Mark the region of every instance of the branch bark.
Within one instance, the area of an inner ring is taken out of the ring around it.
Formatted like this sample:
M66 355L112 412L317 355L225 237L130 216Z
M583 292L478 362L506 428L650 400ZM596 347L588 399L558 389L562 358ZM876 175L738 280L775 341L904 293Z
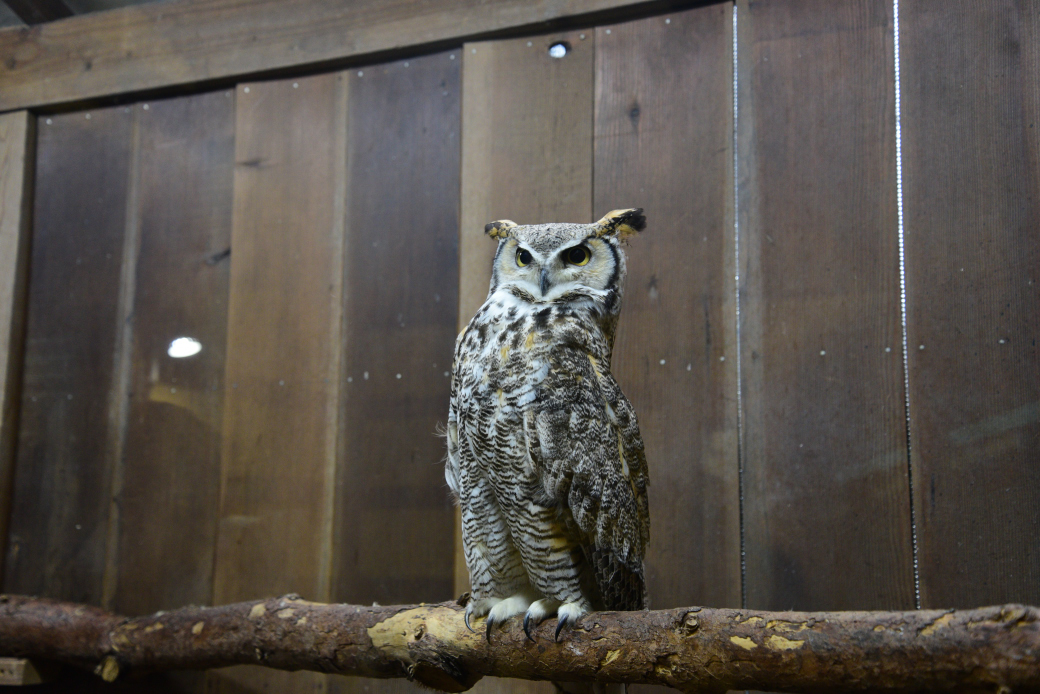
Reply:
M108 681L136 673L255 664L286 670L308 670L380 678L405 677L442 691L463 692L485 675L539 680L662 684L686 691L718 692L745 689L800 692L1040 691L1040 609L1014 604L970 610L935 610L904 612L771 612L696 607L646 612L601 612L588 615L553 642L554 619L535 629L536 642L527 640L516 618L493 630L490 643L465 628L460 604L372 607L310 603L293 596L207 608L191 607L129 619L89 606L18 596L0 596L0 655L44 659L90 668Z

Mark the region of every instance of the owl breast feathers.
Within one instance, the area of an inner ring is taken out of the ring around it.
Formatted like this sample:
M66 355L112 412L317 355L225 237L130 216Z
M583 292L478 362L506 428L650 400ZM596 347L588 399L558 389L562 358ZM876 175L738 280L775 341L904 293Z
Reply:
M647 607L643 560L649 536L646 459L634 411L609 370L625 275L625 258L620 241L645 227L642 209L612 211L597 223L519 226L509 221L492 222L484 229L498 244L488 298L456 342L448 423L446 480L462 511L462 535L472 594L465 620L486 615L488 639L494 624L523 612L525 632L552 615L558 616L556 634L590 610L632 610Z

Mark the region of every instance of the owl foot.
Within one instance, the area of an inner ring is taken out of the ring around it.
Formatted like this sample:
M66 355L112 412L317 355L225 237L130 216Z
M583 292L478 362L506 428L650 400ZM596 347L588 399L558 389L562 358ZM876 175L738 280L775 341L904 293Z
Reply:
M567 627L571 627L583 616L589 612L587 604L583 602L571 602L563 604L557 611L558 620L558 624L555 632L554 641L558 642L561 630Z
M504 600L499 601L492 607L487 616L486 639L490 644L490 634L494 625L504 621L511 617L526 611L531 603L529 596L522 593L519 593Z
M505 599L495 598L483 598L470 601L467 606L464 618L464 622L470 631L476 633L470 623L471 617L477 617L486 616L486 623L485 636L490 644L490 635L493 627L511 617L524 612L531 603L531 596L523 593L519 593Z
M538 600L531 604L526 613L523 622L524 631L528 639L534 642L535 640L531 634L530 629L532 623L536 627L546 618L555 614L562 603L561 601L549 598Z
M471 617L482 617L488 614L491 609L501 599L495 598L482 598L480 599L471 599L467 604L464 616L464 622L466 626L471 632L476 633L470 623Z

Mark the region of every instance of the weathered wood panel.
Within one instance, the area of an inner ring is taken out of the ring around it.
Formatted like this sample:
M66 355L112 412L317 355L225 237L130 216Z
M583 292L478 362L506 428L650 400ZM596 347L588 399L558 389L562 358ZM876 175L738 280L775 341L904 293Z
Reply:
M118 423L111 418L118 409L119 394L113 392L119 353L120 292L131 163L133 113L127 107L41 118L39 132L27 336L14 495L4 590L100 604L105 566L113 465L118 441Z
M454 513L443 479L444 440L434 434L447 418L451 366L458 311L458 232L460 92L460 50L350 71L349 78L344 347L342 438L337 490L333 600L340 602L399 604L442 601L452 597L454 560Z
M1040 236L1040 4L1025 2L973 3L960 1L904 4L901 19L903 139L911 439L922 607L966 607L1007 601L1040 603L1040 414Z
M751 103L741 104L741 118L752 118L752 127L742 133L749 169L747 222L742 228L742 364L744 423L746 586L748 607L788 609L867 609L912 607L914 602L902 364L895 164L892 19L891 3L880 0L842 0L822 10L817 3L793 0L780 3L742 3L740 21L747 25L738 49L747 58L740 75L752 91Z
M332 500L336 458L340 363L346 86L342 75L332 74L297 80L241 85L236 96L234 203L222 450L220 522L216 554L214 602L220 604L247 598L293 592L314 600L328 600L331 564ZM273 673L237 669L212 673L211 680L229 690L248 685L310 691L322 681L317 675Z
M594 30L547 35L529 39L467 44L463 47L462 153L459 328L466 326L487 295L495 243L483 234L484 225L491 220L509 218L521 224L557 221L592 222L592 139L594 91ZM552 692L552 685L486 678L476 685L475 692ZM456 593L470 589L463 559L457 561ZM563 41L571 47L563 59L549 57L548 48ZM456 541L456 554L462 554L460 533Z
M501 0L490 5L484 0L443 0L422 3L376 0L298 0L289 4L281 0L183 0L128 7L72 18L35 27L0 30L0 110L54 104L249 75L304 65L343 63L402 49L442 48L497 31L539 27L555 20L578 21L578 17L595 13L645 13L667 1L594 0Z
M25 111L0 116L0 577L2 577L11 499L21 386L29 255L33 181L35 157L35 118Z
M234 93L221 92L139 105L141 155L138 203L140 247L136 272L134 324L122 491L119 504L118 569L113 589L114 609L125 614L141 614L191 604L209 604L212 599L213 558L219 502L220 438L223 393L234 158ZM201 352L188 358L171 358L167 351L173 339L189 337L201 342Z
M651 541L646 562L651 606L659 608L698 604L740 607L741 594L737 438L737 361L733 231L732 6L716 5L596 30L595 215L615 208L645 207L649 229L631 241L628 251L628 280L612 369L636 409L651 471Z

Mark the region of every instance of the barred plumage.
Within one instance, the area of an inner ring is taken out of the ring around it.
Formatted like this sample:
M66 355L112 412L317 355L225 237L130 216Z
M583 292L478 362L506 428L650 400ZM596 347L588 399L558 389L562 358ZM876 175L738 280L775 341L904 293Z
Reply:
M642 561L649 536L646 459L634 412L609 370L625 272L625 257L619 241L645 227L641 209L613 211L595 224L552 224L522 227L507 221L489 223L485 231L499 242L488 298L456 342L448 423L447 482L462 509L463 539L472 592L465 619L487 615L487 634L496 623L525 611L525 628L555 614L559 616L558 630L593 609L644 609L647 601Z

